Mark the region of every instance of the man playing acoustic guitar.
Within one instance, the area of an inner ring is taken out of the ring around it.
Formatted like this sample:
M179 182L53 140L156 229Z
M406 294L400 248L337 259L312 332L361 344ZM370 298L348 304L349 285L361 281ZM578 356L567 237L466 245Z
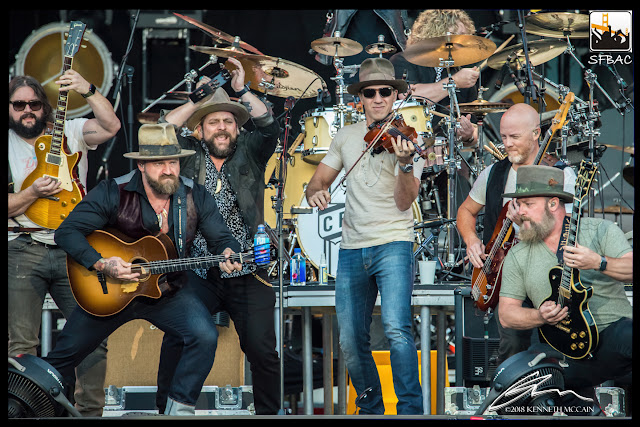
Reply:
M56 231L54 240L78 264L90 273L95 270L106 276L105 281L119 279L123 284L103 284L105 291L97 281L81 280L76 284L70 279L74 294L83 308L77 307L68 320L53 350L45 359L67 379L73 375L73 368L104 339L124 323L139 318L147 320L163 331L169 330L181 336L184 342L182 355L177 363L175 378L171 385L165 415L192 415L203 384L213 364L218 335L215 323L208 310L194 294L180 289L185 276L180 273L169 273L166 282L159 280L158 288L163 294L153 298L137 297L113 311L117 314L100 313L96 315L86 311L79 296L93 291L97 299L107 293L117 293L121 287L146 286L139 267L124 259L124 246L122 255L104 255L96 250L86 239L95 235L96 230L113 229L131 239L142 239L151 236L170 238L172 249L180 259L184 257L197 229L201 231L212 254L222 254L225 261L218 264L221 270L228 272L241 269L241 264L232 260L232 254L241 248L225 224L214 200L203 187L180 175L179 158L193 154L193 150L181 150L172 124L156 125L143 125L139 130L139 152L127 153L123 156L137 160L137 169L122 177L101 181L78 205ZM146 252L138 255L139 259L148 256Z

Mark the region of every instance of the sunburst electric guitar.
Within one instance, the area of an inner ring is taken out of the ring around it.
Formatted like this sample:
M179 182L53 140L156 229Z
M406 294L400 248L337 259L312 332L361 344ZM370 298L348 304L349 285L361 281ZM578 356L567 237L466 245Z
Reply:
M77 175L77 165L81 157L81 153L66 154L65 150L66 146L66 138L64 134L64 129L69 92L59 92L52 135L43 135L35 141L35 150L37 161L37 167L27 176L22 185L21 190L25 190L41 177L50 177L59 182L62 191L51 196L38 198L24 213L26 217L34 223L44 228L53 229L57 228L84 196L84 188ZM77 53L87 25L79 21L73 21L70 26L69 34L64 47L63 66L63 73L72 68L73 56Z
M177 253L171 240L167 235L145 236L135 241L115 231L97 230L87 236L87 240L93 248L105 258L117 256L132 264L132 271L140 273L139 281L124 281L112 278L94 270L89 270L75 261L71 256L67 255L67 271L72 292L79 306L89 313L98 316L108 316L120 312L135 298L140 296L157 299L162 296L160 284L165 273L182 271L190 269L217 266L220 261L225 261L224 255L214 255L191 258L177 258ZM258 265L270 264L271 256L270 248L263 244L246 252L231 255L231 260L243 263L254 262Z
M475 304L478 308L485 311L490 308L494 309L498 302L501 284L502 266L505 256L514 243L515 232L512 221L506 216L508 209L508 204L504 204L499 216L491 238L486 246L485 252L487 256L482 267L473 269L471 294ZM554 133L564 125L569 109L575 98L574 94L570 92L565 97L562 104L555 115L542 143L533 164L540 164L548 148Z
M554 325L544 325L538 328L541 336L547 343L570 358L579 359L584 358L597 348L599 337L596 324L588 306L588 302L593 293L592 287L585 287L580 281L579 269L569 268L565 264L552 268L549 274L552 292L546 300L554 301L562 307L568 307L568 314L566 318ZM593 163L583 160L577 177L575 193L566 246L576 246L579 227L582 203L588 193L597 168Z

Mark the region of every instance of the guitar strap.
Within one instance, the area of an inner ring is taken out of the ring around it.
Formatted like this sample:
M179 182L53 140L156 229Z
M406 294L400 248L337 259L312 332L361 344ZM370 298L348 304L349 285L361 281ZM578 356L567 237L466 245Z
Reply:
M556 253L559 263L559 264L563 264L563 256L564 248L566 245L568 240L571 220L571 218L565 215L563 222L562 234L559 240L558 248Z
M176 249L180 258L185 257L186 248L187 226L187 221L188 217L187 212L188 205L187 192L187 187L193 188L193 180L181 176L182 185L179 186L177 191L173 194L174 200L173 206L174 230L174 240L176 243Z

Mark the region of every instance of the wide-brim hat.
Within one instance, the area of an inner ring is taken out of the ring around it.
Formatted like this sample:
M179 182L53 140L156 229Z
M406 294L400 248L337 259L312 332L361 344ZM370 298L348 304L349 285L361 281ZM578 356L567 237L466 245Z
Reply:
M408 83L404 80L400 79L396 79L395 74L394 66L388 59L382 58L367 58L362 63L359 70L359 82L351 84L347 88L348 94L357 95L361 89L367 86L380 85L390 85L396 89L401 93L405 93L408 88Z
M572 202L574 197L573 194L564 191L564 173L561 169L554 167L539 165L524 165L517 169L516 185L515 192L511 193L504 193L501 197L506 198L543 197L556 197L565 202Z
M157 124L144 124L139 128L138 135L138 145L139 151L122 154L124 157L139 160L155 160L179 158L189 156L195 154L195 150L188 150L182 149L178 142L173 124L167 123L161 123Z
M197 125L201 123L202 119L207 115L214 112L222 111L231 112L235 117L239 128L249 120L250 116L248 109L240 103L230 99L226 91L220 88L218 88L210 99L204 102L189 118L186 123L187 128L192 131L194 131Z

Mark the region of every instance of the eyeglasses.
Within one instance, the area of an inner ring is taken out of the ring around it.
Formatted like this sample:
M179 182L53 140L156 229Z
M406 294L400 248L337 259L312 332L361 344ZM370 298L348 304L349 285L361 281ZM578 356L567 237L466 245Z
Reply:
M368 88L362 89L361 94L366 98L370 99L375 97L376 93L379 93L381 97L385 98L391 96L394 90L394 88L390 87L387 87L379 89Z
M42 101L36 100L32 101L9 101L10 104L12 104L14 110L18 112L20 112L24 110L27 104L28 105L32 111L38 111L42 108L43 104Z

